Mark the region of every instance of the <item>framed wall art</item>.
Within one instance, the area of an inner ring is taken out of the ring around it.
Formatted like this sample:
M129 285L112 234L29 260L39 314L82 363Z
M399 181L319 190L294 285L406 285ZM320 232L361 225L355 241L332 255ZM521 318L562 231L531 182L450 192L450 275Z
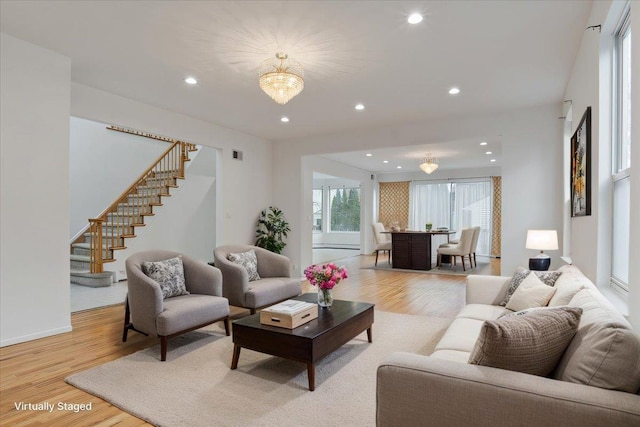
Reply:
M571 172L570 183L571 187L570 191L571 197L571 217L587 216L591 215L591 107L587 107L571 139Z

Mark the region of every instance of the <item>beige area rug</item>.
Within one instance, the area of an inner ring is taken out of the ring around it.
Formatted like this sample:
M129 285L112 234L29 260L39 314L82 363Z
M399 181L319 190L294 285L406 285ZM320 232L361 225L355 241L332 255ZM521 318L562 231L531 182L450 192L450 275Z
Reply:
M375 426L376 369L392 352L403 351L429 355L449 324L449 319L407 315L376 311L373 329L373 343L367 343L366 332L360 335L321 361L316 367L316 390L309 392L305 364L242 349L237 370L230 370L233 346L231 337L226 337L220 327L213 325L169 341L169 350L166 362L159 362L159 345L65 378L68 383L99 397L124 410L155 425L166 426Z
M398 272L404 272L447 275L466 276L473 274L482 274L483 271L489 267L489 262L478 260L477 267L470 268L467 260L466 272L464 271L461 264L453 265L445 264L439 267L434 265L430 270L419 270L399 269L395 269L384 260L382 263L379 259L378 266L373 265L363 268L375 270L384 270Z

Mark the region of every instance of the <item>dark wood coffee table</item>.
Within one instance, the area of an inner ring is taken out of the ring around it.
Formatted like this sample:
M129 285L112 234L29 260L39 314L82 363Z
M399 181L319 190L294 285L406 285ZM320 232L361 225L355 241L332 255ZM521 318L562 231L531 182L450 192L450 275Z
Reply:
M282 328L261 324L259 313L237 320L233 321L233 333L234 351L231 366L232 370L237 368L241 348L246 348L259 352L305 363L307 367L309 390L313 391L315 387L315 365L320 359L334 351L361 333L366 330L368 341L372 343L372 325L374 321L374 305L368 303L334 300L332 307L328 308L319 307L319 317L295 329ZM292 299L310 302L317 302L317 293L308 293Z

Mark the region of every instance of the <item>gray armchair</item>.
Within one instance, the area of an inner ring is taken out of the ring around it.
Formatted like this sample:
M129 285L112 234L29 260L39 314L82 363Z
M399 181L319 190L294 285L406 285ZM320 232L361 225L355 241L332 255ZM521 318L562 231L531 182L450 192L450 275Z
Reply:
M214 263L221 270L223 278L223 294L229 301L231 305L248 308L253 315L258 309L301 295L301 279L291 277L291 264L288 258L259 247L246 245L229 245L219 247L214 250ZM247 271L243 266L232 262L228 258L228 254L246 252L252 249L255 250L257 261L257 268L260 280L250 281Z
M123 336L123 341L127 340L128 331L133 330L147 335L158 336L161 341L161 361L166 361L167 345L168 339L222 320L228 337L229 333L229 301L222 296L222 275L218 269L183 255L182 258L186 288L191 294L171 297L164 299L160 285L142 271L142 261L161 261L176 257L179 253L170 251L156 250L133 254L126 261L126 266L128 285Z

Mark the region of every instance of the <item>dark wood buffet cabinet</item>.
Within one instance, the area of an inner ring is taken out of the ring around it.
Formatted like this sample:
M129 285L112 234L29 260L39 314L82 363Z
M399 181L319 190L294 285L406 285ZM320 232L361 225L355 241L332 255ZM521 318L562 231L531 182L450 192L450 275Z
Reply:
M431 270L432 246L432 235L447 235L447 239L451 234L455 234L455 231L432 231L428 232L416 231L393 231L389 233L392 235L392 268L420 270Z

